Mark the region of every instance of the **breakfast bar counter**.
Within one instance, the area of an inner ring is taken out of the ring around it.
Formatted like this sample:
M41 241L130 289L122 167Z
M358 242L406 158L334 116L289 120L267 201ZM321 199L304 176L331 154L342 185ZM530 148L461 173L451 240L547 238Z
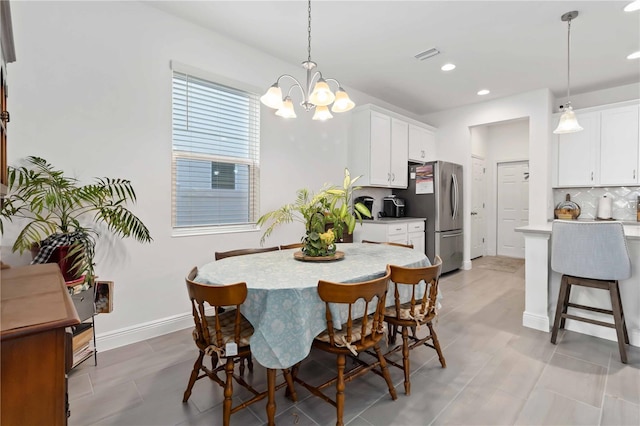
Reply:
M517 228L516 231L524 233L525 241L525 310L523 314L523 326L548 332L553 322L560 285L561 274L554 272L551 268L551 255L552 221L541 225L533 225ZM631 345L640 347L640 224L630 223L623 223L625 235L632 265L632 275L629 279L620 281L620 292ZM608 293L597 289L585 288L575 288L572 292L572 300L575 296L575 302L607 309L612 309ZM567 320L566 329L607 339L616 341L615 330L582 322ZM611 316L589 312L584 315L597 320L611 322Z

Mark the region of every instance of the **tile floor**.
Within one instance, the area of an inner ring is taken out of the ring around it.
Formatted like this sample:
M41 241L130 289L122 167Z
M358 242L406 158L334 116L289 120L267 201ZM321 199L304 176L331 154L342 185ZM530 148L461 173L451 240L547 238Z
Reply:
M474 260L474 269L446 274L441 280L443 304L436 327L447 362L447 369L441 368L433 350L421 348L412 352L412 395L404 395L401 371L392 367L391 372L398 394L396 402L390 399L382 378L369 374L346 384L345 423L352 426L453 424L458 425L640 425L640 348L629 347L629 364L620 364L616 343L571 332L563 333L557 347L549 343L549 334L522 327L521 320L524 303L524 265L514 272L480 268L492 258ZM188 403L182 404L182 397L197 352L188 329L98 354L98 367L88 361L75 368L69 375L70 425L221 425L222 390L206 379L199 380ZM298 387L299 400L295 405L278 392L277 425L335 425L335 411L332 407ZM320 381L334 368L334 357L314 353L303 365L300 376ZM266 422L265 404L260 402L231 416L232 425L262 425ZM257 366L250 379L258 385L265 383L264 370ZM247 393L238 392L237 399L247 398Z

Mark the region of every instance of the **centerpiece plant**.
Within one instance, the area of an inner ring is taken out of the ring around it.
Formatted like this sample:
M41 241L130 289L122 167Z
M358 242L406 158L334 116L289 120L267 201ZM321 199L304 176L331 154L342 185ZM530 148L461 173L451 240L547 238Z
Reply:
M258 225L270 224L264 231L261 241L263 243L276 227L284 223L301 222L305 227L305 234L301 239L303 245L302 252L307 257L325 257L334 255L336 251L336 241L340 241L346 234L352 234L357 223L362 221L362 217L371 217L371 213L363 203L356 203L351 207L354 191L362 188L354 185L360 177L351 178L349 170L345 168L342 187L326 184L316 194L303 187L296 192L296 200L292 203L286 204L278 209L264 214L258 220Z
M65 280L72 280L84 276L88 283L93 278L96 239L99 235L96 225L102 225L115 236L122 238L131 237L141 242L152 242L149 231L140 219L125 207L127 203L136 201L136 195L130 181L117 178L99 178L93 183L81 186L77 179L66 176L42 158L31 156L26 159L27 166L8 168L8 191L0 210L0 232L4 233L4 223L16 221L23 226L13 245L12 250L21 254L26 250L38 251L32 263L45 263L57 251L60 257L59 262Z

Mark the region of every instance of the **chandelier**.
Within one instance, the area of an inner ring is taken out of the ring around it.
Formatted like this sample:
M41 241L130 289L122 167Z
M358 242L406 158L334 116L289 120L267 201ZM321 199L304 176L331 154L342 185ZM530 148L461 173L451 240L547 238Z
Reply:
M351 110L355 105L338 81L332 78L323 78L322 73L316 70L317 64L311 60L311 1L308 0L308 59L301 64L306 71L306 85L302 85L296 78L288 74L282 74L260 99L264 105L277 110L276 115L286 118L297 118L291 97L291 93L296 87L300 90L303 99L300 104L307 112L315 108L312 120L326 120L333 117L331 112L339 113ZM283 98L280 82L285 77L294 81L287 91L287 95ZM329 81L337 84L337 90L334 95L329 86ZM328 109L331 104L331 110Z
M555 134L561 134L578 132L584 129L579 125L571 105L570 98L570 43L571 21L578 16L578 11L572 11L566 13L561 16L561 20L568 23L567 53L567 101L563 108L563 112L560 118L558 126L553 132Z

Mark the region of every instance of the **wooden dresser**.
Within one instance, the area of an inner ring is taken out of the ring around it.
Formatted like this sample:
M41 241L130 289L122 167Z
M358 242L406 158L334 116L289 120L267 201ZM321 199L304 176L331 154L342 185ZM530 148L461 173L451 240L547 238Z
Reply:
M79 319L57 264L42 264L2 270L0 284L1 303L0 310L1 393L0 422L3 426L22 425L63 425L67 423L66 341L65 328L79 323Z

